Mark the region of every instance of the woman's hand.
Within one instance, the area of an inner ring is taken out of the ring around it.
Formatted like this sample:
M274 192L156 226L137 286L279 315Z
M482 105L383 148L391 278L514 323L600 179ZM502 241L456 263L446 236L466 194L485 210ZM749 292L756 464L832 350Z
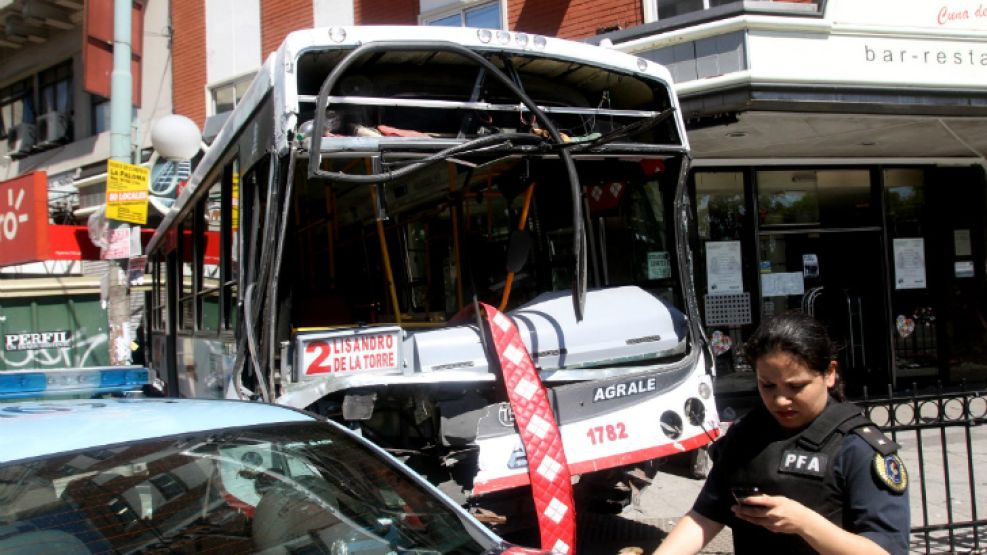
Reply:
M745 498L743 503L732 507L734 514L740 519L765 528L772 532L802 535L808 528L818 524L820 519L825 520L820 514L796 501L783 496L756 495Z
M807 541L818 553L826 555L840 555L851 554L856 555L879 554L888 555L885 550L868 538L844 530L810 508L792 499L782 496L757 495L745 498L743 504L733 505L732 510L737 517L750 523L763 527L772 532L779 533L797 534Z

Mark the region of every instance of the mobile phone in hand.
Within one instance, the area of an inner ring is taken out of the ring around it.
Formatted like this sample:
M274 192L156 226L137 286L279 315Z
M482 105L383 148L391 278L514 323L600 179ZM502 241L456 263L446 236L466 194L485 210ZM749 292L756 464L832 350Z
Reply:
M761 490L756 486L745 486L739 487L732 487L731 492L737 503L743 505L744 505L745 498L762 494Z

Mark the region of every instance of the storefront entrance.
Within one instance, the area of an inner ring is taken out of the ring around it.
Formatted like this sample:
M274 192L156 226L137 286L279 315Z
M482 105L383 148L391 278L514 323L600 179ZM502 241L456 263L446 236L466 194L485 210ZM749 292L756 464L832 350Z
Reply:
M871 391L883 391L890 379L888 311L886 293L886 267L880 229L816 229L796 232L760 232L762 315L769 315L791 310L801 310L824 322L839 348L838 359L849 394L859 395L865 386ZM801 294L797 284L801 278Z
M889 385L897 390L987 382L987 181L983 168L928 166L904 168L868 167L864 168L722 169L697 171L695 179L699 247L698 268L707 330L717 357L718 391L738 394L755 391L755 379L741 348L764 318L788 310L802 310L825 322L840 347L838 358L850 396L885 394ZM743 309L723 317L723 299Z

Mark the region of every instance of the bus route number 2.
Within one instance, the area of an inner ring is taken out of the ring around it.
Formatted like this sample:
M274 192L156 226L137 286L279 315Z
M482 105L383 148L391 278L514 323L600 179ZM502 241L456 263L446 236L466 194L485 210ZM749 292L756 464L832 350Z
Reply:
M590 440L592 445L596 445L608 442L612 442L629 438L624 422L617 422L619 423L597 426L593 427L587 430L587 435Z
M306 375L369 370L394 369L398 366L397 340L392 334L373 334L373 335L338 337L310 341L304 347L304 366Z

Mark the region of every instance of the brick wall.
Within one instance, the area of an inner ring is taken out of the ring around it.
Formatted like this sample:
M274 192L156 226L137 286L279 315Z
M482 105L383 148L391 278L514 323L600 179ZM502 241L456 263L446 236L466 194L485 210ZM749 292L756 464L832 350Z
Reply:
M508 0L508 27L513 30L571 39L580 39L594 36L598 29L616 26L626 28L643 23L643 9L641 0Z
M314 24L312 0L260 0L262 61L270 54L277 49L287 34L295 30L312 28Z
M419 0L354 0L354 20L356 25L377 25L386 24L417 25L417 17L419 13Z
M173 109L175 113L189 117L202 129L205 119L206 51L205 2L184 0L171 2L171 16L173 32L172 47L172 55Z

